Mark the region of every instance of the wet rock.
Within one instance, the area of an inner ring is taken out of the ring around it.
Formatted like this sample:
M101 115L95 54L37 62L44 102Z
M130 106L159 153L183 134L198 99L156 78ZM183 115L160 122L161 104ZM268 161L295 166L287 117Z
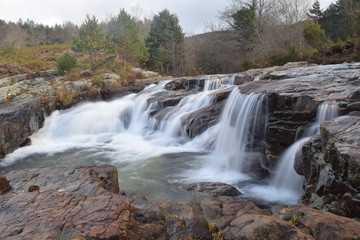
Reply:
M360 118L352 116L344 116L333 119L332 121L324 122L321 126L321 137L317 136L304 145L302 152L302 158L307 189L310 189L304 199L309 199L311 193L316 193L320 198L325 196L329 199L324 202L325 209L340 214L353 217L360 217L360 204L359 191L358 187L360 183Z
M356 63L354 64L347 64L320 66L291 67L264 69L261 71L269 73L261 80L248 83L239 86L240 92L245 94L258 93L267 95L268 121L266 135L266 142L263 144L267 159L260 164L270 173L274 171L271 167L275 167L279 155L271 149L285 149L301 137L302 132L308 126L315 121L316 114L318 105L326 101L336 101L342 104L342 106L352 106L351 109L357 105L350 105L359 101L360 95L357 94L360 81L360 64Z
M186 190L189 191L199 192L208 194L215 197L220 196L236 196L241 195L241 192L240 192L234 187L230 185L224 183L212 182L199 182L201 183L197 183L191 184L186 186Z
M182 125L186 126L186 131L189 137L193 138L199 135L204 132L211 127L215 125L219 122L221 115L223 109L226 103L225 101L219 101L221 102L216 102L208 106L202 108L185 116L181 119L182 121Z
M189 203L181 202L175 202L170 200L168 201L164 201L159 204L161 209L164 214L166 227L167 237L169 239L212 239L209 232L208 225L203 216L199 213L199 209L193 208Z
M118 173L116 167L108 165L99 165L101 166L79 167L74 167L70 168L66 167L58 167L34 169L14 171L10 172L6 176L12 187L12 191L15 193L22 193L28 191L29 186L37 186L43 192L50 190L56 190L60 192L70 192L76 195L82 194L88 196L92 196L100 194L107 194L108 192L117 193L119 192L118 177Z
M201 90L203 89L205 80L203 79L180 78L181 79L176 79L171 81L165 85L165 89L168 90L174 91L181 90Z
M33 98L25 102L19 104L15 103L0 104L0 158L13 151L20 146L25 145L28 140L28 137L32 134L42 126L44 122L44 117L46 110L40 103L39 99Z
M150 81L136 82L136 83L125 86L123 86L116 81L112 82L109 82L109 84L103 88L101 90L101 97L103 100L107 100L121 97L134 93L138 93L145 89L145 87L146 87L152 84L159 83L157 82L159 81L155 80L154 81Z
M321 211L306 207L294 207L278 206L272 209L273 215L278 218L288 221L296 225L296 227L300 229L304 232L319 240L331 240L344 239L351 240L360 239L360 222L347 218L338 216L327 212Z
M202 210L203 215L208 223L214 223L220 230L224 230L232 221L241 216L245 214L265 214L265 211L259 208L253 203L247 200L239 200L229 197L223 196L221 197L216 197L206 198L200 201L200 205Z
M9 182L5 176L0 176L0 195L1 195L6 192L6 191L10 189L10 185Z
M247 74L238 74L240 75L236 75L234 79L234 84L236 85L240 85L253 81L254 77Z
M228 98L230 94L232 89L226 89L217 92L213 94L212 99L213 99L213 103L198 110L188 114L181 119L183 126L186 126L186 131L189 137L193 138L201 134L211 127L215 125L219 122L223 109L226 103L226 99Z
M352 103L347 106L347 112L349 112L360 111L360 102L354 102L356 103Z
M224 239L256 239L260 240L267 239L272 240L279 239L316 239L311 236L302 232L297 228L289 223L285 221L280 220L274 217L263 215L249 214L245 214L231 222L229 226L224 229Z
M89 197L82 195L74 195L70 193L60 193L57 191L48 191L44 192L35 192L17 195L10 198L6 197L0 198L0 239L21 239L126 239L127 235L130 218L130 204L125 200L116 196L95 196Z
M180 90L178 91L173 92L167 91L162 91L158 93L153 94L148 100L149 103L155 103L155 101L158 105L159 109L163 109L167 107L171 107L177 105L181 100L182 99L189 95L194 94L197 92L195 91L188 91Z

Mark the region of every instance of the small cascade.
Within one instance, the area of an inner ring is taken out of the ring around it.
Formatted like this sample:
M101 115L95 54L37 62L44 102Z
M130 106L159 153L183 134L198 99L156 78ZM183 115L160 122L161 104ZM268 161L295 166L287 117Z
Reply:
M299 197L303 192L303 186L304 176L298 175L294 169L294 165L296 157L305 142L306 142L313 136L320 133L320 124L325 121L330 120L338 116L338 105L329 103L324 103L319 106L317 111L316 120L304 133L302 138L290 146L281 157L275 174L270 184L270 185L279 190L288 191L295 193Z
M301 149L304 143L310 139L308 136L299 140L290 146L285 152L279 160L279 164L276 171L277 173L272 180L271 185L278 189L287 190L291 191L295 193L303 193L303 186L304 177L297 174L294 168L294 163L296 156Z
M247 172L251 161L251 157L254 153L254 147L257 135L263 135L266 121L264 117L264 104L265 96L261 94L253 94L247 95L239 93L238 88L235 88L231 93L222 114L219 124L219 133L216 140L215 155L225 157L221 164L225 166L226 169L237 170L243 172Z
M230 76L207 76L207 78L205 81L204 87L204 91L209 91L218 89L222 87L224 87L224 85L234 85L234 81L235 77L234 76L228 77Z
M308 137L313 136L320 133L320 125L322 122L330 120L338 116L339 112L338 105L334 103L322 103L318 108L317 114L316 117L316 121L307 129L306 130L303 135L304 137Z

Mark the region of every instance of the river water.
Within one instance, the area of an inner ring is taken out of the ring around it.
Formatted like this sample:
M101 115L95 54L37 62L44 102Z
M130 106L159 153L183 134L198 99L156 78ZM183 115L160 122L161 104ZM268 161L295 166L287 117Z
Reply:
M46 120L43 128L31 136L32 145L21 148L10 154L0 163L0 174L5 174L10 171L29 168L102 164L111 164L117 166L119 173L119 184L122 192L143 194L153 202L165 199L189 200L189 196L182 187L185 184L204 181L229 183L237 188L245 195L241 196L269 205L277 203L296 203L300 193L275 192L266 188L268 182L255 180L247 174L251 166L252 159L261 157L254 144L256 136L261 136L266 128L266 97L260 94L242 95L232 84L233 78L225 76L206 79L203 91L185 97L175 106L169 108L161 120L151 117L151 113L159 108L157 102L149 103L151 97L164 91L166 81L148 87L138 94L133 94L108 102L83 103L69 110L53 112ZM228 99L219 123L193 139L189 138L181 120L193 112L213 103L213 94L227 88L234 88Z

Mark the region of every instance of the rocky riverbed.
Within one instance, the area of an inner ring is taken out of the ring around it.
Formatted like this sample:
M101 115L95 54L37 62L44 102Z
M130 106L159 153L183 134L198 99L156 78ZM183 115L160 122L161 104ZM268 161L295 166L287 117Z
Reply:
M187 187L189 195L195 196L191 202L179 202L168 200L157 203L149 202L144 196L123 193L119 194L119 186L117 181L118 173L115 167L106 165L83 167L63 167L25 170L10 172L5 176L9 184L2 178L0 187L9 189L0 198L0 238L5 239L260 239L360 239L360 223L354 220L303 206L294 206L278 205L270 209L261 209L252 202L231 196L240 194L233 187L219 183L205 183L193 184Z
M297 206L277 205L269 209L260 208L237 193L236 189L217 183L195 183L181 188L189 195L190 202L181 202L174 200L151 202L143 196L125 193L119 194L118 173L115 167L107 166L75 167L71 166L6 172L6 176L0 178L0 193L6 193L0 197L0 238L13 239L42 239L48 237L52 239L92 239L152 239L209 239L221 236L227 239L273 239L359 239L360 197L360 141L359 136L360 114L360 63L320 66L308 66L301 63L265 69L258 69L236 74L212 76L201 76L169 80L164 86L164 90L154 94L144 102L149 106L148 117L156 126L155 130L171 118L190 97L221 85L226 80L227 87L208 92L210 101L195 111L184 111L180 117L183 141L210 136L207 132L217 126L221 118L223 109L234 88L240 93L246 95L259 94L263 95L262 114L258 118L266 123L263 128L252 132L252 146L258 154L247 166L246 173L255 178L265 181L275 175L280 155L292 144L316 121L319 105L326 103L338 105L338 117L322 123L319 132L306 141L295 160L295 171L304 177L304 193ZM43 126L45 117L55 110L67 108L85 100L109 99L140 91L153 82L141 82L124 88L119 86L117 76L107 75L102 89L93 86L90 79L85 78L77 81L65 81L49 72L43 72L41 76L31 79L26 75L22 75L0 79L0 127L0 156L4 157L20 147L31 144L29 137ZM207 139L206 148L213 149L217 139ZM29 186L37 186L41 190L29 192Z

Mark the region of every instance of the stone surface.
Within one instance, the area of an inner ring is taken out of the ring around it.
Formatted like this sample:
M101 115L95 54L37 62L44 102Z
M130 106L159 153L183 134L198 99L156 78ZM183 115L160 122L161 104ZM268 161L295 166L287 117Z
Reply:
M289 223L285 221L280 220L274 217L263 215L249 214L245 214L231 222L229 226L224 229L224 239L245 239L264 240L266 239L271 240L294 239L307 239L309 240L316 239L309 235L302 232L297 228Z
M230 223L238 217L240 217L244 214L259 214L264 215L265 211L259 208L253 203L247 200L238 200L231 197L221 196L223 197L216 197L206 198L200 201L200 205L204 216L207 222L211 223L215 223L218 228L222 230L226 228Z
M193 207L188 203L182 202L175 202L170 200L168 201L164 201L159 204L161 209L164 214L166 226L167 238L175 240L176 239L212 239L209 232L208 225L203 216L199 212L200 210Z
M315 239L322 240L335 240L339 239L346 240L351 240L360 239L360 222L347 218L338 216L327 212L321 211L306 207L282 206L277 206L272 209L273 215L274 216L281 219L295 223L298 228L314 237Z
M0 176L0 195L1 195L6 192L6 191L10 189L10 187L9 182L5 176Z
M45 192L35 192L17 195L10 198L0 198L0 238L5 239L108 239L126 239L127 235L130 215L130 207L127 201L116 196L94 196L74 195L70 193L60 193L57 191L47 191Z
M28 145L28 137L32 134L42 126L44 122L44 116L46 113L46 109L42 105L38 99L33 98L21 103L14 103L0 104L0 158L13 151L20 146Z
M165 87L166 90L170 90L174 91L179 90L201 90L205 87L204 86L205 79L199 78L185 78L175 79L166 84Z
M324 122L321 126L321 136L313 137L309 142L304 145L302 152L302 158L304 169L304 174L306 181L307 194L304 198L309 200L313 192L323 199L323 209L331 211L348 216L356 217L360 217L360 198L359 194L360 178L360 118L352 116L343 116L333 119L332 121Z
M101 166L48 168L18 171L11 172L7 176L15 188L0 196L0 239L135 239L213 239L222 235L226 239L355 239L359 239L360 223L350 219L306 207L278 205L269 210L260 209L253 203L247 200L239 200L229 196L209 197L200 200L195 199L190 203L167 200L157 203L150 202L143 196L134 194L124 195L116 194L117 171L115 167L106 165ZM25 187L36 184L40 187L40 191L27 192Z
M40 192L44 192L50 190L55 190L61 192L69 192L76 195L82 194L88 196L93 196L101 194L105 194L109 192L114 193L119 193L118 174L116 167L108 165L99 165L101 166L75 167L60 167L44 168L24 170L14 171L10 172L6 176L12 187L12 192L17 193L22 193L27 192L30 186L35 185L40 188Z
M220 196L236 196L241 195L241 192L240 192L234 187L230 185L224 183L212 182L202 182L198 183L190 184L186 186L186 190L192 192L199 192L208 194L215 197Z

